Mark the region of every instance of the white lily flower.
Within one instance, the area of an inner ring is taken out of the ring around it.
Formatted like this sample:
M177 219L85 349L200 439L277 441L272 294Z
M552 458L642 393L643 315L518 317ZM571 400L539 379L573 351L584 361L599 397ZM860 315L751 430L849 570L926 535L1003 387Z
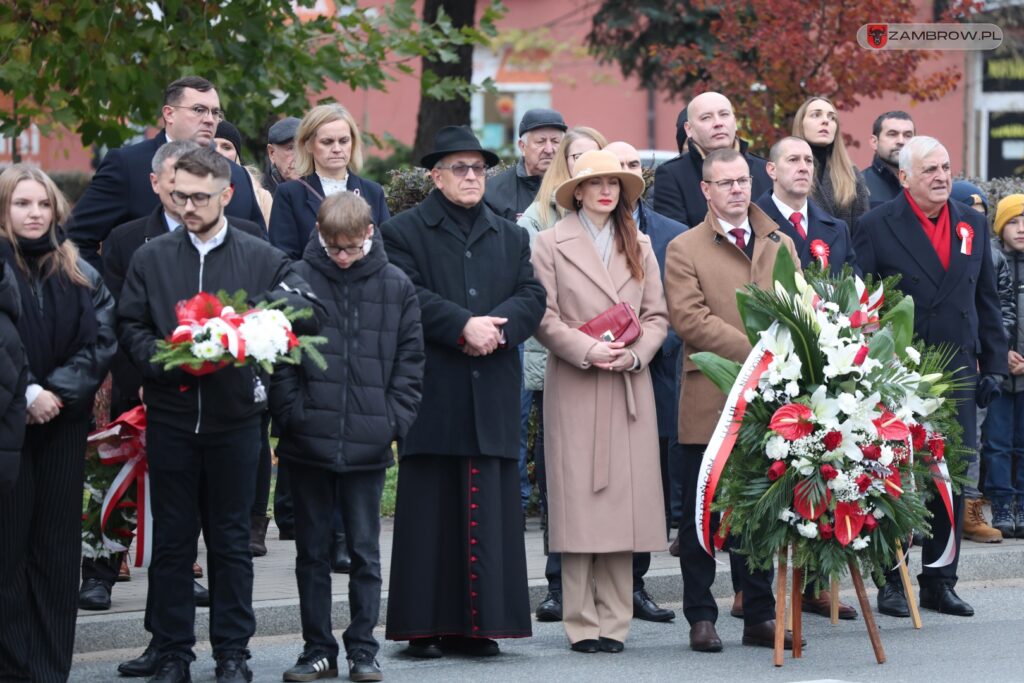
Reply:
M840 410L839 401L828 396L826 385L820 385L811 396L811 409L817 422L828 429L837 429L839 425L838 416Z
M802 457L792 463L795 469L796 468L802 476L809 476L814 472L815 466L810 459Z
M878 461L882 466L889 466L892 462L895 456L895 454L891 446L887 444L883 444L880 449L880 455Z

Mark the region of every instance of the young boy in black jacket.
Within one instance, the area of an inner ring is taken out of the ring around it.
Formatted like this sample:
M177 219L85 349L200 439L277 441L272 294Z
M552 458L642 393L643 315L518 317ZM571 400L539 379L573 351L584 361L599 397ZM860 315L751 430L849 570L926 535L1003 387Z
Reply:
M275 373L271 393L271 410L281 438L276 453L288 463L294 500L298 582L305 649L295 666L284 673L284 681L305 681L337 675L338 644L331 631L331 571L329 560L332 512L337 504L341 507L351 561L349 584L350 623L343 636L351 681L383 680L376 658L379 646L372 632L378 620L382 582L379 551L380 505L386 468L393 463L392 442L403 435L414 420L421 397L424 355L420 310L414 287L403 271L388 262L381 240L375 239L370 207L360 196L346 191L327 198L319 209L317 228L295 268L327 309L329 317L321 332L329 341L320 348L328 364L325 371L308 362Z

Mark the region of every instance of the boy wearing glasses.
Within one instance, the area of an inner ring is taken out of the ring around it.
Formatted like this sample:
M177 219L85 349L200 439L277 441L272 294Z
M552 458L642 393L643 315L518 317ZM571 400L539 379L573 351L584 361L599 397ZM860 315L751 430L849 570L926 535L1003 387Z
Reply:
M334 505L341 505L351 563L349 582L350 623L342 636L352 681L377 681L383 678L376 656L380 647L372 632L378 620L382 585L379 545L381 497L387 468L393 463L392 441L402 437L415 418L421 396L424 356L420 309L414 286L404 272L388 262L381 240L375 240L370 206L358 195L344 191L326 198L318 211L315 239L309 241L295 269L329 311L322 333L329 341L319 349L328 363L325 371L310 362L275 373L271 396L272 414L281 434L276 454L287 461L293 494L297 556L296 567L305 647L295 666L284 672L284 681L305 681L337 676L339 646L332 633L330 547Z

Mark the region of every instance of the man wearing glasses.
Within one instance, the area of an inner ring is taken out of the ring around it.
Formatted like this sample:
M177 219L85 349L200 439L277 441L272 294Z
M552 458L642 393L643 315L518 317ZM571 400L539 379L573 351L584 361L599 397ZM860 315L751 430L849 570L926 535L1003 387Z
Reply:
M720 149L735 149L742 155L748 164L755 198L772 189L772 183L765 170L766 160L747 151L748 143L737 138L736 119L731 103L722 93L708 92L691 99L686 108L686 119L683 125L686 136L686 152L658 167L655 176L653 209L663 215L691 226L701 223L707 214L708 205L701 188L703 161L710 152Z
M498 655L496 639L532 635L519 485L519 405L522 371L517 347L535 331L545 310L546 292L532 273L528 232L498 215L483 203L486 168L499 162L495 154L483 148L467 126L448 126L438 131L433 151L421 160L436 188L422 203L384 223L381 229L389 260L408 274L419 297L427 365L419 414L399 446L401 475L397 492L386 638L409 641L408 654L429 659L453 653L481 656Z
M128 221L146 216L159 206L158 198L150 189L149 177L152 159L157 149L170 140L192 140L206 147L211 144L217 124L223 117L218 94L213 84L202 77L188 76L170 83L166 88L161 113L165 126L155 137L107 153L81 198L74 207L68 227L69 235L89 262L102 273L103 267L98 249L113 228ZM250 176L240 165L230 163L230 180L234 194L226 213L230 216L250 220L265 229L266 225L256 200Z
M758 206L750 204L752 181L747 160L737 151L729 148L712 151L703 162L701 188L709 209L705 220L673 240L667 248L664 279L670 322L684 343L683 375L679 405L678 440L682 447L682 516L679 527L679 556L683 582L683 612L690 625L690 648L700 652L719 652L723 646L715 628L718 611L711 589L715 575L715 561L698 543L695 513L700 464L727 397L695 367L692 355L706 350L741 363L745 361L752 347L742 326L735 293L750 283L771 290L773 268L779 249L788 249L794 263L800 263L793 242ZM734 586L742 591L743 645L773 647L775 603L771 588L771 572L750 572L742 558L732 564ZM785 644L790 649L792 639L787 632ZM711 530L718 526L716 512Z
M317 332L325 311L284 254L265 241L239 231L224 215L232 196L229 161L207 147L183 154L174 165L175 184L170 196L185 227L142 245L131 260L119 303L119 342L143 376L144 401L147 407L147 441L153 517L153 556L149 571L151 585L160 588L149 593L150 620L157 657L155 681L165 683L188 681L193 652L195 611L191 573L201 523L196 511L202 500L204 536L208 541L211 603L210 639L216 664L217 681L250 681L248 642L255 630L252 596L253 569L249 543L250 511L254 500L261 433L261 414L266 410L269 379L256 365L228 366L199 377L179 369L168 371L150 362L157 340L165 338L177 327L175 304L200 292L247 291L250 302L283 299L298 309L314 308L316 315L293 328L298 335Z

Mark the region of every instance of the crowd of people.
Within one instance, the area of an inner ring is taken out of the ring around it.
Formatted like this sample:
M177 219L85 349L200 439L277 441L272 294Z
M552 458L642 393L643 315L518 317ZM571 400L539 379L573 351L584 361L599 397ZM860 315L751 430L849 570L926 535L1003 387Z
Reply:
M916 302L915 332L925 343L951 345L961 383L957 416L973 456L951 534L984 543L1024 535L1024 336L1024 194L1002 197L988 226L989 200L978 187L952 179L948 151L899 110L880 114L871 132L872 166L861 172L850 163L836 109L825 97L810 98L795 114L792 134L774 142L765 160L737 136L736 113L726 95L709 91L690 100L677 122L678 157L658 167L649 192L636 148L547 108L527 111L518 123L520 159L513 167L488 178L500 159L463 126L444 126L422 160L433 189L420 204L391 217L383 187L359 175L363 148L358 124L344 106L324 103L269 128L266 170L242 166L241 134L224 117L214 84L189 76L167 86L156 137L108 153L73 211L45 172L19 163L0 173L0 597L0 680L50 682L69 677L77 609L108 609L124 555L81 559L83 459L95 392L112 371L112 416L144 403L153 531L145 627L152 639L142 655L119 665L119 673L162 683L190 681L197 605L208 605L217 681L251 681L253 558L266 554L273 433L279 462L273 506L280 538L295 540L303 649L285 682L337 677L343 655L352 681L383 680L375 628L381 608L380 503L395 441L400 462L385 637L419 658L498 655L498 640L532 635L523 532L531 422L538 485L546 524L548 594L535 610L538 621L561 621L573 652L622 652L633 618L667 623L676 613L657 605L643 586L652 553L669 548L679 558L691 650L719 652L714 559L701 548L693 522L699 463L726 399L691 359L705 350L742 363L750 351L734 293L750 283L770 289L775 255L784 249L804 268L813 262L812 241L827 244L832 273L902 277L897 287ZM221 289L310 311L294 332L323 335L326 370L308 358L268 375L257 365L229 366L201 376L151 362L158 342L176 329L175 303ZM753 571L732 552L733 616L743 619L743 645L773 647L775 607L771 571ZM966 617L974 610L955 593L957 563L930 567L945 549L925 538L919 575L921 607ZM347 572L351 618L339 644L331 630L331 571ZM879 589L876 608L885 615L910 616L895 573ZM832 596L807 591L803 610L828 615ZM208 547L208 591L195 562L200 531ZM857 609L840 603L840 617L855 620Z

